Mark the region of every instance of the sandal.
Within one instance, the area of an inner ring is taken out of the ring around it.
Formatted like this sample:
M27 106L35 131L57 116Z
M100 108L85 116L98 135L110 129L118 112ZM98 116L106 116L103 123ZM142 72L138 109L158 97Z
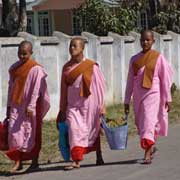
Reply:
M32 172L39 171L40 169L39 164L31 164L30 167L29 167L26 169L26 173L29 172L27 173Z
M76 169L79 169L80 167L80 165L68 165L70 166L65 166L64 169L64 171L68 171Z
M144 159L142 163L140 164L147 165L148 165L152 163L151 159Z
M102 159L98 159L97 161L96 159L96 164L97 166L104 165L104 160Z

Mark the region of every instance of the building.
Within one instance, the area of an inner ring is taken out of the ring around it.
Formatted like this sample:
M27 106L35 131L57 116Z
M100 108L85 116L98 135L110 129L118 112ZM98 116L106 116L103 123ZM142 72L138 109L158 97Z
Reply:
M70 35L77 34L79 34L79 23L77 19L75 17L76 12L75 9L81 5L81 3L85 0L35 0L35 1L28 4L27 3L28 19L28 26L27 30L29 33L41 36L47 36L51 35L53 31L60 31ZM149 12L149 8L147 9L142 9L140 13L139 14L138 22L137 23L139 28L147 28L150 24L150 20L149 19L152 15L153 8L152 7L152 11ZM116 6L118 1L114 0L103 0L110 6ZM118 3L120 2L119 0Z
M51 36L53 31L60 31L70 35L77 34L79 34L79 23L75 17L75 9L81 5L81 3L85 0L27 0L27 8L28 22L27 31L32 34L39 36ZM149 0L149 4L148 6L141 9L138 15L138 20L137 25L140 29L147 28L151 28L153 24L152 19L153 16L157 13L159 9L165 6L167 6L168 0L167 1L163 0ZM121 0L104 0L105 2L111 6L117 5L117 2L131 3L135 1L129 0L125 0L127 1ZM1 0L0 1L0 14L2 11L2 4ZM178 0L173 0L174 3L178 3Z
M84 0L35 0L34 2L30 3L27 5L28 15L28 32L37 35L44 36L48 35L47 36L51 35L53 31L60 31L66 33L70 35L75 34L79 34L79 23L75 17L75 8L79 7ZM151 28L153 25L152 17L157 13L160 8L166 6L168 2L169 1L159 0L149 0L149 4L138 12L138 17L137 26L141 29L147 28ZM106 3L110 6L116 6L118 1L119 4L120 3L131 3L135 1L129 0L104 0L105 4ZM173 1L177 4L176 0Z
M73 21L73 9L79 6L82 2L82 0L75 0L77 1L71 0L66 1L52 0L37 0L27 5L28 23L28 29L27 27L28 32L36 35L43 36L47 36L51 35L53 31L59 31L72 35L75 31L74 27L76 26Z

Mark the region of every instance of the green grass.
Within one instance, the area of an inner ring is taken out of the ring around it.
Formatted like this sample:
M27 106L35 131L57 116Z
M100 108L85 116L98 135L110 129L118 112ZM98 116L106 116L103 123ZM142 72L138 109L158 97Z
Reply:
M171 110L169 114L169 122L171 123L175 123L179 121L180 123L180 90L176 91L175 90L173 97L172 105Z
M40 155L40 163L46 163L50 160L51 161L61 161L62 159L59 152L58 147L58 131L56 130L56 126L55 121L51 121L49 122L45 122L43 125L43 132L42 145L42 149ZM171 123L175 123L180 122L180 91L176 91L173 96L173 100L171 112L169 114L169 122ZM111 118L115 118L124 117L124 109L122 104L118 105L116 105L107 108L107 117ZM9 170L12 165L12 162L1 153L0 154L0 174L3 174ZM128 123L129 121L129 134L130 136L136 134L136 128L134 124L134 118L132 106L130 108L130 113ZM103 138L104 142L105 138Z

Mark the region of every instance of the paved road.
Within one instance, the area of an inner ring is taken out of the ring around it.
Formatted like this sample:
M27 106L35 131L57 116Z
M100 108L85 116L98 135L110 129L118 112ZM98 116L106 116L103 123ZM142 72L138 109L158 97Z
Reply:
M180 124L170 126L169 136L166 138L160 138L158 142L157 146L159 150L156 155L151 165L144 165L140 164L141 158L143 157L143 153L139 146L139 141L138 137L131 138L128 142L128 149L125 151L111 151L106 145L103 151L104 157L106 164L103 166L95 166L95 155L96 154L92 153L86 156L81 169L65 172L63 170L64 163L57 162L50 165L41 165L41 171L28 174L25 174L7 177L0 175L0 180L7 180L11 179L20 180L180 180Z

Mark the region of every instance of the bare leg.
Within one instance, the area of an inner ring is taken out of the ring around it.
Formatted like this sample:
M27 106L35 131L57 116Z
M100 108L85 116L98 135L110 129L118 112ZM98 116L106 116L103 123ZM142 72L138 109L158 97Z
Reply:
M152 147L150 147L145 150L144 161L142 164L151 164L151 157Z
M151 159L151 147L146 150L145 151L145 159Z
M154 144L151 148L151 159L153 159L155 154L156 154L158 150L156 146Z

